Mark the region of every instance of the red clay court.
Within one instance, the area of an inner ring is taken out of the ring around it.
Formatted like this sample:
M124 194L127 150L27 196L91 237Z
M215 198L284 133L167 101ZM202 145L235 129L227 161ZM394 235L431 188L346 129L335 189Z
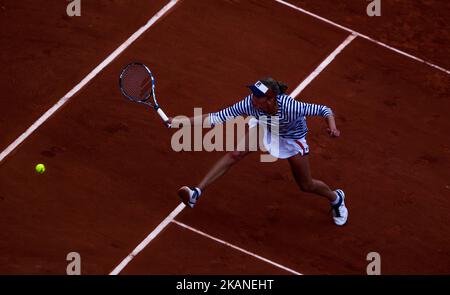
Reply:
M369 1L291 0L287 2L271 0L113 0L82 1L81 16L68 17L66 11L67 1L0 1L1 69L0 132L0 274L66 274L68 252L78 252L81 256L81 274L366 274L368 252L378 252L381 256L381 273L386 274L450 274L450 74L450 2L434 0L422 1L382 1L382 16L369 17L365 12ZM345 188L350 216L347 226L335 227L323 200L301 192L293 179L287 162L260 163L258 153L251 154L212 186L193 210L185 209L175 194L181 185L197 183L223 152L174 152L169 144L174 130L164 128L154 111L123 99L117 86L119 69L134 60L145 62L155 72L157 97L168 115L193 115L193 107L202 107L204 112L218 111L244 97L248 90L242 86L269 75L286 82L297 99L330 106L334 110L341 137L334 139L328 138L321 119L310 118L308 139L312 174L333 186ZM42 176L33 171L36 163L45 163L47 170Z

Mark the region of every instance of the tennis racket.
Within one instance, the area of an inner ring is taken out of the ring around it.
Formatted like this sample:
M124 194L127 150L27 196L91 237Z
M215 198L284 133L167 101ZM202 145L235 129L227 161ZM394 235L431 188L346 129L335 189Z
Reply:
M124 67L121 72L119 80L119 86L122 94L128 99L134 102L148 105L154 109L159 115L167 127L170 128L171 126L169 119L160 107L156 99L155 90L155 80L150 70L146 65L137 62L133 62Z

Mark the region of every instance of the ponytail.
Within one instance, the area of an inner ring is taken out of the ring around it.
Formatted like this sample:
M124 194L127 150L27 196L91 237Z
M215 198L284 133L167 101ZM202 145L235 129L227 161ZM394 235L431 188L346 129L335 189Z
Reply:
M287 89L288 89L288 85L283 82L279 81L277 81L278 86L280 91L279 94L285 94Z

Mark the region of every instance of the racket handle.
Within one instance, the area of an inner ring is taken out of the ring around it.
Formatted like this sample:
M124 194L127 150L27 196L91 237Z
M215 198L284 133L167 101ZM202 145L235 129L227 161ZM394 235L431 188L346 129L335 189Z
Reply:
M169 123L169 119L166 114L165 114L161 108L159 108L158 107L157 112L164 122L168 128L171 128L171 124Z

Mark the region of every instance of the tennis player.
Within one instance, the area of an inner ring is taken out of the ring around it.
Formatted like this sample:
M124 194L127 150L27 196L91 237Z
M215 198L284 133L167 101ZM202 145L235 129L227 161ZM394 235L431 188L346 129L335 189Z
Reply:
M258 128L254 128L258 124L264 128L264 146L271 155L280 159L287 159L294 177L301 191L311 193L326 198L330 204L334 223L340 227L347 222L348 211L345 205L345 192L340 189L333 190L323 181L312 178L308 159L309 149L306 139L307 131L306 116L319 116L324 117L328 125L327 131L331 137L337 137L341 134L336 125L332 110L326 106L301 102L296 100L285 94L288 86L269 77L261 80L250 86L251 94L235 104L218 112L204 115L202 119L207 120L212 126L223 123L238 116L252 116L249 122L249 128L242 142L245 148L240 148L226 154L211 168L197 186L184 186L179 189L178 194L184 204L192 209L198 201L200 196L205 189L243 158L251 152L249 147L251 135ZM273 124L277 124L278 134L272 134ZM263 118L275 118L276 120L268 120ZM266 139L276 137L276 141ZM189 121L194 124L193 116ZM276 146L272 143L276 142Z

